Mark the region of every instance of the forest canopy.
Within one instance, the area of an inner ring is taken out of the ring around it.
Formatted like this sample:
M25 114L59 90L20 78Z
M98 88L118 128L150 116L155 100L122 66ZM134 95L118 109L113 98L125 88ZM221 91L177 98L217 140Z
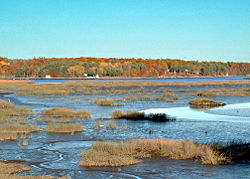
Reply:
M0 57L0 78L7 78L23 77L38 78L43 78L47 75L54 77L78 77L95 76L97 75L101 77L165 77L177 75L188 76L222 76L226 75L235 76L243 75L244 76L250 74L250 63L241 63L229 62L225 63L219 62L209 62L187 61L172 59L139 59L129 58L131 59L123 58L95 58L91 57L69 58L44 58L22 59L11 59Z

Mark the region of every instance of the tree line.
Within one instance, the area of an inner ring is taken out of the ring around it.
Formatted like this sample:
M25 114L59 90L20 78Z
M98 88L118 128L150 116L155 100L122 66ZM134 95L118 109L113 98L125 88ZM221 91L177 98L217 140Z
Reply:
M177 75L188 76L217 76L230 75L234 76L250 74L250 63L241 63L229 62L225 63L219 62L208 62L186 61L175 59L139 59L129 58L131 59L123 58L95 58L91 57L69 58L44 58L22 59L11 59L0 57L0 76L3 78L27 77L36 78L43 78L47 75L54 77L80 77L93 76L97 75L101 77L165 77Z

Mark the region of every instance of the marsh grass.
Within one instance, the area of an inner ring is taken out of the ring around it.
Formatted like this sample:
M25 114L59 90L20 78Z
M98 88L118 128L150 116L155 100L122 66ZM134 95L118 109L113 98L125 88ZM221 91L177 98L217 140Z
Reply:
M204 107L208 106L215 107L219 106L223 106L227 105L225 103L217 102L214 101L210 99L204 98L197 98L195 99L190 101L189 104L193 106L206 106Z
M13 94L15 92L8 90L0 90L0 95Z
M212 144L213 149L226 156L233 162L236 162L242 160L250 160L250 143L238 142L232 141L225 145L216 144Z
M77 112L73 110L64 108L51 108L53 109L45 110L41 111L40 115L47 115L55 117L59 117L74 118L89 119L91 116L91 114L87 111L86 110L82 110Z
M115 102L112 100L95 100L95 104L96 104L100 106L115 106Z
M137 140L135 141L121 142L117 144L109 142L100 143L93 145L89 151L81 154L83 160L80 164L81 166L90 167L116 167L132 165L143 162L141 159L156 157L160 157L172 159L177 160L198 160L201 164L210 165L217 165L221 164L230 163L231 161L216 151L212 149L212 147L208 145L198 145L191 141L183 141L177 142L162 140Z
M242 96L240 97L250 96L250 90L249 88L235 89L223 88L219 88L221 89L211 89L207 91L198 91L191 93L187 93L188 96L195 96L206 97L210 97L227 96Z
M0 141L2 142L8 140L16 140L18 139L18 135L27 134L31 134L29 133L40 131L40 128L38 126L30 125L23 125L16 123L5 123L0 125Z
M139 96L138 95L137 100L142 101L147 101L151 99L151 97L149 96Z
M26 139L24 139L22 143L24 147L25 146L28 146L28 140Z
M17 122L21 124L26 124L28 120L28 118L21 116L16 116L9 118L9 121L7 122Z
M167 99L166 102L171 103L175 102L174 101L174 99Z
M137 99L137 97L136 96L132 96L130 97L125 97L125 101L128 103L134 101L138 100Z
M153 100L158 101L166 101L168 99L166 97L160 96L162 97L157 97Z
M177 95L173 93L167 93L162 96L164 97L176 97Z
M118 111L115 111L112 113L111 118L115 119L119 119L124 115L122 111L120 110L116 110Z
M95 130L99 130L101 126L101 120L100 120L96 121L96 122L94 126Z
M218 95L214 92L210 91L199 91L195 92L186 94L189 96L193 96L208 97L215 97Z
M0 109L4 109L13 108L15 107L15 105L9 102L4 101L0 100Z
M115 129L117 124L114 122L110 122L106 124L106 128L109 129L115 130L113 129Z
M54 118L50 117L37 117L36 120L40 122L44 121L47 122L53 122L56 120Z
M115 101L113 100L95 100L95 104L99 106L123 106L123 104L115 104Z
M205 91L200 91L196 93L197 96L204 97L215 97L218 95L216 93Z
M165 94L161 95L163 96L159 96L153 99L156 101L164 101L170 103L174 102L175 100L179 100L180 99L177 94L172 93L169 93Z
M92 94L95 95L99 94L108 95L112 96L117 95L129 94L131 92L135 94L137 93L140 94L147 88L152 88L150 87L159 88L155 91L160 92L165 92L169 91L163 87L180 86L187 86L185 87L194 86L210 86L214 85L218 86L229 85L237 85L250 84L250 81L230 82L206 82L184 83L160 82L151 82L129 81L114 81L110 82L86 81L75 81L67 82L60 84L27 84L26 80L25 82L2 81L1 83L0 90L8 89L13 89L17 90L16 95L32 95L36 96L43 95L48 95L46 96L52 95L67 96L73 94L83 94L88 95Z
M11 118L8 116L4 116L3 114L1 115L0 113L0 123L9 122L11 121Z
M27 175L22 176L16 175L16 174L27 171L30 171L32 168L28 166L22 165L11 163L6 163L0 162L0 178L3 179L55 179L57 178L47 176L43 176ZM66 179L68 178L62 177L59 178L62 179ZM59 179L58 177L57 179Z
M173 117L171 117L163 113L155 114L150 114L146 115L145 113L141 112L131 111L127 111L127 113L123 113L122 111L118 110L119 111L114 111L112 115L110 116L114 119L124 119L137 121L140 120L147 120L155 122L160 122L173 121L177 120Z
M10 108L0 109L0 116L26 116L31 115L33 114L32 109L33 108L29 108L22 107L18 108Z
M47 132L50 133L55 133L68 134L66 133L72 134L76 133L81 132L84 130L82 125L78 123L79 124L62 124L64 123L57 124L53 123L49 123L48 126Z
M71 121L71 119L69 118L60 118L55 121L58 123L70 123Z
M3 142L8 140L13 141L17 140L18 138L18 137L17 133L12 133L0 132L0 142Z
M23 125L16 123L7 123L5 124L1 124L0 127L0 132L3 133L9 133L24 134L28 134L30 133L39 131L41 129L38 126L30 125L31 124L27 125Z

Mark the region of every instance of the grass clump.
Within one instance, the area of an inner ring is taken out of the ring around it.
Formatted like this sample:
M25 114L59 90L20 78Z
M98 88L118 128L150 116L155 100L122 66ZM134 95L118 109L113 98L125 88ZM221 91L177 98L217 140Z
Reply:
M48 126L47 132L50 133L55 133L68 134L66 133L72 134L76 133L81 132L84 130L81 124L62 124L64 123L57 124L53 123L49 123Z
M49 115L55 117L64 117L75 118L88 119L92 116L91 115L88 111L84 110L79 111L77 112L73 110L64 108L53 108L48 110L44 110L39 114L44 115Z
M119 111L114 111L111 117L114 119L119 119L136 120L134 121L141 120L147 120L157 122L161 122L172 121L176 120L176 119L167 115L163 113L155 114L150 114L146 115L146 114L142 112L130 111L126 112L128 113L123 113L122 111L118 110Z
M124 115L122 111L120 110L116 110L118 111L114 111L111 116L111 118L116 119L122 119L120 118Z
M0 95L13 94L14 92L13 91L5 90L1 90L0 88Z
M242 160L250 160L250 143L245 143L232 141L232 142L229 143L223 146L218 144L213 144L212 147L216 150L228 157L232 162L236 162Z
M158 101L166 101L167 99L167 98L162 96L160 97L156 97L155 100Z
M112 100L96 100L95 103L100 106L115 106L115 102Z
M4 101L0 100L0 109L4 109L13 108L15 107L15 105L9 102Z
M186 94L189 96L193 96L208 97L216 97L217 95L217 93L213 91L198 91L190 93Z
M168 94L164 94L163 97L177 97L177 95L173 93L166 93Z
M106 124L106 128L109 129L110 129L114 130L116 127L116 123L114 122L110 122Z
M17 123L13 123L9 124L8 123L4 124L1 124L0 127L0 140L1 142L9 140L17 140L19 134L28 134L30 133L39 131L40 129L39 127L31 125L22 125Z
M12 163L6 163L0 162L0 178L3 179L55 179L57 178L46 176L41 176L29 175L19 176L15 174L17 174L23 172L32 170L31 169L31 167L23 165L16 164ZM62 179L66 179L68 178L62 177L59 178ZM59 179L58 177L57 179Z
M95 130L99 130L101 126L101 121L99 120L97 121L96 122L94 126Z
M99 106L123 106L123 104L115 104L114 100L95 100L95 104L97 104Z
M207 91L200 91L196 93L197 96L204 97L215 97L218 95L216 93Z
M184 141L176 142L161 140L139 140L135 141L122 142L115 144L108 142L100 143L93 145L89 151L81 154L83 160L80 164L81 166L90 167L115 167L126 166L136 164L142 162L140 159L156 157L160 157L178 160L196 160L203 164L210 165L217 165L226 163L231 161L223 156L223 155L212 149L212 147L208 145L198 145L191 141Z
M17 140L18 138L18 137L17 133L12 133L0 132L0 142L3 142L8 140L13 141Z
M32 109L33 108L28 108L22 107L20 108L7 108L1 109L0 107L0 116L24 116L32 115L33 114Z
M20 108L16 108L12 110L7 111L8 115L11 116L21 116L32 115L33 114L32 109L33 108L29 108L21 107Z
M149 96L139 96L138 95L137 100L142 101L147 101L151 99L151 97Z
M136 96L132 96L130 97L126 97L125 100L127 103L134 101L138 100L137 99L137 97Z
M189 102L190 105L195 106L203 106L207 107L205 106L215 107L219 106L223 106L227 105L225 103L217 102L214 101L210 99L204 98L198 98L196 99L195 99Z
M0 132L3 133L11 133L22 134L26 134L38 131L40 130L39 127L31 125L23 125L16 123L13 123L9 124L4 124L0 125Z

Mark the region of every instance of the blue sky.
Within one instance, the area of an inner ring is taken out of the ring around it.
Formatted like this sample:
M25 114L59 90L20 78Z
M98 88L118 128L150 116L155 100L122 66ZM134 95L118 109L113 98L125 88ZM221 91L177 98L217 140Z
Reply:
M82 56L103 57L168 58L192 59L193 60L233 61L250 62L250 0L0 0L0 56L12 58L55 57L78 57Z

